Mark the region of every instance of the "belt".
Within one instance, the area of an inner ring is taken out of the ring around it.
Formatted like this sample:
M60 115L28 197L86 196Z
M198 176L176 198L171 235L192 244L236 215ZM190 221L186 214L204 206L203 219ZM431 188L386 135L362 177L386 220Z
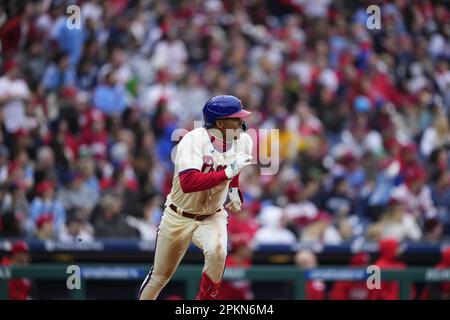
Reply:
M194 214L184 211L180 210L180 214L185 217L196 220L197 221L201 221L213 215L214 213L209 215L202 215ZM178 208L173 204L170 204L169 206L173 211L178 212ZM219 211L221 210L219 208L215 213Z

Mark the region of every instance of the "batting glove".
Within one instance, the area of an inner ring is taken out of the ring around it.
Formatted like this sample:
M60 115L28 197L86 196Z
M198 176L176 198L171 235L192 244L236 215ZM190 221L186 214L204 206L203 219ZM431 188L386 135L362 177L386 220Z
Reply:
M225 172L226 175L228 179L231 179L237 175L238 175L241 170L245 167L251 164L250 162L253 158L252 156L244 153L238 153L235 159L231 164L226 167Z
M229 194L230 202L226 205L225 206L226 208L234 212L238 212L241 210L242 204L241 198L239 193L239 189L235 187L231 188L229 190L228 196Z

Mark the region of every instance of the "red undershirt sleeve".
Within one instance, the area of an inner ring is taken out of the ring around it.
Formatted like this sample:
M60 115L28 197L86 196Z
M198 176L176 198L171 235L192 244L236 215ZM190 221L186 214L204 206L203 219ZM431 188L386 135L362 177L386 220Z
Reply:
M181 188L184 193L189 193L207 190L212 188L227 180L228 179L225 173L225 170L221 170L216 172L203 173L196 169L189 169L179 173L179 179Z

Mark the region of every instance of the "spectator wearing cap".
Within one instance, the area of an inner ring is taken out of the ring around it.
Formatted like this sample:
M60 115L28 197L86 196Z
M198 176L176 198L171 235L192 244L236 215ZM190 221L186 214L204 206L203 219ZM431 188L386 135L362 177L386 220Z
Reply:
M11 253L10 257L4 257L1 262L1 265L11 267L25 267L29 265L30 261L29 246L25 241L20 240L12 244ZM31 280L26 278L17 278L8 280L8 300L30 300L32 291L33 284Z
M369 290L366 281L351 281L344 280L340 281L335 281L329 294L329 298L332 300L367 300L369 296ZM362 252L352 255L349 264L350 268L366 268L370 262L370 258L369 254Z
M8 133L13 134L21 130L27 130L28 126L26 112L26 107L31 97L31 93L27 82L20 78L20 72L18 64L15 60L6 60L3 65L3 75L0 79L0 103L3 121Z
M52 240L56 238L56 233L54 225L54 220L52 214L46 213L39 216L36 221L36 229L34 235L37 239L42 240Z
M53 182L48 180L44 180L36 185L35 192L36 195L32 201L30 207L30 219L28 226L28 231L34 233L37 226L38 221L45 222L51 220L54 225L56 233L64 227L66 220L66 211L60 201L55 198L55 186Z
M401 270L406 269L407 265L398 258L401 253L400 244L398 240L390 238L386 238L379 241L379 258L375 261L374 265L376 265L382 270ZM372 300L400 300L400 287L398 281L381 281L380 285L380 289L374 289L370 290L369 299ZM413 289L412 292L411 298L415 296L415 292Z
M254 294L252 290L252 285L250 281L245 279L235 279L231 278L227 279L227 274L225 271L224 279L221 285L217 299L220 300L254 300ZM250 243L247 239L240 239L242 240L231 241L231 246L230 255L227 256L225 269L247 269L251 267L252 263L252 258L253 252Z

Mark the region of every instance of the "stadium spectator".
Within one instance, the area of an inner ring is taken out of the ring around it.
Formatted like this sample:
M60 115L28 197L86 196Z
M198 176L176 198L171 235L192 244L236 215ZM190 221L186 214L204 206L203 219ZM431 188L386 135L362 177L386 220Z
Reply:
M281 208L274 206L269 206L262 209L259 217L261 226L256 232L254 236L255 245L281 244L290 245L294 244L296 242L296 238L294 234L288 229L283 225L285 224L283 215L283 211Z
M110 71L105 75L104 80L101 84L97 86L93 94L93 103L96 108L109 115L116 114L120 114L124 111L127 106L125 98L125 88L123 84L119 83L117 79L117 75L114 71Z
M445 281L441 283L437 283L429 284L422 293L420 297L421 299L444 300L450 300L450 281ZM450 248L444 248L441 253L441 259L438 264L434 267L437 269L450 269Z
M242 241L252 241L257 231L260 227L257 222L253 215L251 214L252 206L255 206L255 204L248 202L244 202L242 208L240 212L234 212L230 213L227 227L229 236L231 243Z
M162 216L161 205L162 200L159 195L154 194L150 194L145 196L144 205L138 208L138 213L135 215L128 215L127 220L128 224L138 230L140 235L140 239L148 241L154 241L156 238L158 226L160 222Z
M70 86L74 86L76 81L76 76L75 69L70 64L70 57L68 53L60 52L54 59L54 63L49 65L45 71L42 80L40 87L40 92L43 94L47 92L53 91L57 92L62 88Z
M60 202L64 207L65 210L68 211L73 209L77 209L80 215L86 219L89 219L91 212L96 204L97 200L97 196L83 181L79 173L74 171L69 171L64 174L61 180L63 187L59 191L57 197Z
M381 214L379 221L369 226L367 230L367 237L373 241L378 241L387 238L393 238L399 241L410 240L416 241L422 238L422 232L417 222L414 217L407 213L404 204L393 197L389 202L384 213Z
M324 281L317 279L312 280L306 280L306 300L324 300L326 297L326 286ZM310 250L303 249L297 252L294 259L295 261L295 265L300 268L305 270L312 269L318 267L318 263L316 254Z
M86 223L84 219L80 217L80 214L75 213L70 213L65 226L56 237L60 241L77 243L81 242L85 243L90 242L94 240L92 226Z
M20 68L15 60L6 60L3 65L3 75L0 79L0 106L2 106L2 119L8 133L13 134L17 133L21 130L28 130L29 126L26 113L27 105L31 97L31 93L28 85L26 81L20 78Z
M329 294L329 299L334 300L367 300L369 296L369 290L366 281L335 281ZM369 265L370 261L370 256L366 253L361 252L354 255L351 258L349 265L352 268L365 268Z
M436 171L432 178L431 193L432 198L436 206L437 210L437 214L439 221L443 223L445 229L444 233L448 234L450 230L450 171Z
M421 140L421 146L420 144L421 152L424 157L429 157L432 151L438 148L443 147L450 147L450 127L448 117L449 116L441 112L436 118L433 127L426 129Z
M11 253L10 257L4 257L1 262L1 265L7 267L17 266L18 267L24 267L29 265L30 261L30 257L28 244L24 241L20 240L15 242L12 244ZM26 278L19 278L8 280L8 300L32 300L32 294L33 284L31 280Z
M231 274L229 279L225 273L224 280L221 284L218 296L218 300L253 300L254 298L251 282L245 279L233 279ZM239 240L231 241L231 246L230 253L227 257L226 262L226 269L246 269L251 267L252 263L252 249L249 241L244 239L245 240Z
M1 191L0 216L0 231L2 236L15 238L25 236L26 234L25 225L24 221L27 219L29 210L29 204L24 187L13 183L7 187L4 185Z
M373 263L376 265L382 270L400 270L404 269L408 266L398 258L401 253L400 243L395 239L391 239L387 238L379 241L379 258ZM381 281L380 285L380 289L374 289L370 290L369 297L370 300L400 300L400 286L398 281ZM415 297L415 290L411 290L411 299Z
M43 235L45 238L53 236L52 235L53 230L49 230L50 228L46 225L50 224L55 228L54 232L59 232L66 222L66 211L60 201L55 197L55 186L53 181L45 180L36 185L36 195L30 205L30 214L28 222L28 231L31 235L36 231L44 231Z
M99 212L93 223L94 227L94 234L96 238L138 238L139 235L137 230L129 225L122 210L123 204L122 198L116 194L106 194L101 198Z

